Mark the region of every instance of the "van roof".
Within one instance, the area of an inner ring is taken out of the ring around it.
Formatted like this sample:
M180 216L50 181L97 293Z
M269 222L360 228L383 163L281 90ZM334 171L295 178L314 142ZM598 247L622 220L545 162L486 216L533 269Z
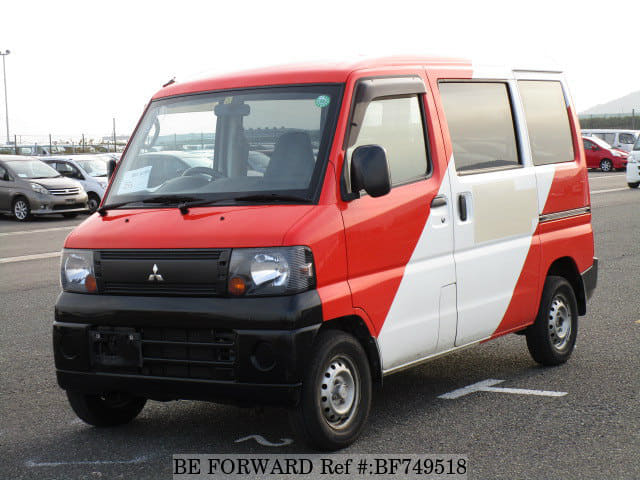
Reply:
M427 65L459 67L472 67L469 59L420 56L395 56L376 58L359 58L354 60L340 61L333 61L279 65L203 78L186 82L174 83L158 91L153 98L158 98L204 91L270 85L296 84L309 83L309 79L313 78L313 83L344 83L352 72L362 70L395 66Z

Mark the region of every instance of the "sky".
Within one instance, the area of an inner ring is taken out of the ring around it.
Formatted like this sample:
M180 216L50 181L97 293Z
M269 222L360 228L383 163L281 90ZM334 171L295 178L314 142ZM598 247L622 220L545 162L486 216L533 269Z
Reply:
M11 50L6 59L10 135L21 135L23 142L52 134L54 138L97 138L111 134L113 117L118 135L130 135L149 98L174 75L177 81L268 65L350 57L413 54L463 57L503 63L545 62L561 66L567 75L576 110L581 111L640 89L639 30L637 1L492 0L406 1L297 0L173 1L53 1L3 0L0 34L0 51ZM4 99L0 94L0 145L6 138Z

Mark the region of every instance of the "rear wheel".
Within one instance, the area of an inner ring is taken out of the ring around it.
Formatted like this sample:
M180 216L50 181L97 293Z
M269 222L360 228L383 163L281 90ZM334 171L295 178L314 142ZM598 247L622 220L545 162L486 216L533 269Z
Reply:
M360 434L367 420L371 403L371 376L367 357L360 343L352 336L338 330L329 330L318 334L307 372L304 378L300 403L292 412L290 416L295 432L314 447L323 450L335 450L343 448L354 442Z
M600 163L600 167L601 171L606 172L611 172L613 169L613 164L611 160L607 159L603 159Z
M631 182L629 183L628 184L629 188L638 188L638 187L640 184L640 182Z
M576 297L573 289L566 279L556 276L550 276L546 279L537 317L535 323L529 327L526 332L527 345L530 353L534 360L543 365L550 366L562 364L568 360L574 348L576 340L578 327L578 313Z
M23 197L19 197L14 200L12 207L13 216L19 221L25 221L29 219L31 212L30 206L28 200Z
M67 391L67 397L72 408L78 417L88 424L98 427L114 426L128 423L136 417L143 408L146 402L146 398L135 397L122 393L114 393L103 395L94 395L84 394L79 392Z

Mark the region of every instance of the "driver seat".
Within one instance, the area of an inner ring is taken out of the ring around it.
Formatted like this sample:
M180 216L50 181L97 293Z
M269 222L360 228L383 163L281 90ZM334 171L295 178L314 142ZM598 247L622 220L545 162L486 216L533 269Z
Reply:
M302 185L306 188L310 180L314 169L315 163L310 137L307 133L299 131L285 133L278 138L272 156L265 172L265 178L295 179L296 185Z

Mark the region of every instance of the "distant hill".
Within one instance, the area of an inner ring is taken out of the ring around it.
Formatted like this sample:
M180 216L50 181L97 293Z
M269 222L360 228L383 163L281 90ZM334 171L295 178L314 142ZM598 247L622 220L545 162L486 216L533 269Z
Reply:
M624 96L606 103L597 105L586 110L580 113L580 115L618 114L623 113L631 114L633 108L638 116L640 109L640 91L636 91Z

